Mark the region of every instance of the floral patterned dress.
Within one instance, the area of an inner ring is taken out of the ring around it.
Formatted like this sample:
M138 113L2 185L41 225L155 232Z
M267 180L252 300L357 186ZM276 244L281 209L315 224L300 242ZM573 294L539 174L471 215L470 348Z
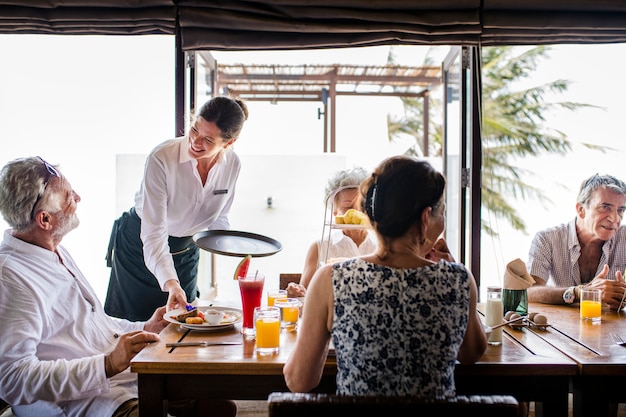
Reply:
M400 269L381 266L355 258L334 265L332 273L334 292L334 318L332 328L332 339L335 347L338 368L337 381L337 393L341 395L412 395L438 399L455 395L454 371L458 351L463 339L468 322L469 292L468 270L461 264L443 261L426 267L407 269Z

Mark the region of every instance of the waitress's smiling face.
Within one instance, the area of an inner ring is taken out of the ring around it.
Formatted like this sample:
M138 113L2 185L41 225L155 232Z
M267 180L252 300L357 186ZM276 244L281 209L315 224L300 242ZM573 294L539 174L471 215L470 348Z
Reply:
M190 129L188 134L189 146L189 154L193 159L213 158L223 149L227 148L232 142L228 142L223 139L221 130L219 128L214 122L209 122L199 116Z

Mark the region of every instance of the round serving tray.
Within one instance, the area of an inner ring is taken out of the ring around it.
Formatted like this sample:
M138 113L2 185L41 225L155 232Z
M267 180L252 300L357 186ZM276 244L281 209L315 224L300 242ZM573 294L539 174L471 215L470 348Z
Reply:
M229 230L210 230L197 233L193 235L193 239L197 246L203 249L213 253L229 256L245 257L247 255L254 257L260 257L272 255L282 250L282 244L276 240L266 236L248 232Z

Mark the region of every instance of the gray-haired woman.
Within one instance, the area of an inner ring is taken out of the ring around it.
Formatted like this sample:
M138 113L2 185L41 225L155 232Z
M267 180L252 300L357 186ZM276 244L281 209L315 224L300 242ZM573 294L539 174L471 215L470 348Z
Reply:
M366 229L345 229L341 230L333 230L330 235L322 240L316 240L309 247L299 285L291 285L287 288L291 296L304 296L309 283L316 270L328 261L333 261L366 254L373 252L376 247L376 236ZM329 205L332 203L333 215L344 215L351 209L360 210L359 192L358 188L363 181L368 178L369 172L359 166L337 172L329 179L325 191L324 202Z

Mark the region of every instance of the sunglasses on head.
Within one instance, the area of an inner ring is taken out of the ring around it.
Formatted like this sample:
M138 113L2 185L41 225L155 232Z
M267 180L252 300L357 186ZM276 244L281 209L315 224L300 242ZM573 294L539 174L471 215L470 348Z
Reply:
M44 193L49 182L52 177L56 177L60 178L61 176L54 166L50 164L42 158L38 156L39 161L46 167L47 171L46 176L44 180L44 186L40 191L36 199L31 211L31 219L34 219L35 209L37 205L43 196Z

